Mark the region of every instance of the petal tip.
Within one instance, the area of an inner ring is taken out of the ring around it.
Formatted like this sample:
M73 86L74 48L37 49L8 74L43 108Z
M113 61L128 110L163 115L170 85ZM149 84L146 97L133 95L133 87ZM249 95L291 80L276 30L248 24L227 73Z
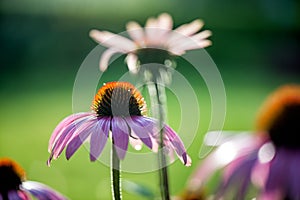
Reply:
M96 157L92 156L90 156L90 161L92 162L94 162L98 159Z
M49 168L51 165L51 160L49 159L46 161L46 164Z
M182 156L182 159L183 163L186 167L190 167L192 164L192 160L189 155L186 154L188 153L184 153Z
M91 38L95 38L100 32L100 31L93 29L89 31L89 35Z

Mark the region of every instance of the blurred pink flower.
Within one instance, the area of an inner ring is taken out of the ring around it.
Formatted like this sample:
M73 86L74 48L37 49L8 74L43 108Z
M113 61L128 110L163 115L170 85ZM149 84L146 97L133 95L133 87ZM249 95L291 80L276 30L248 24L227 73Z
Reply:
M209 178L219 170L223 169L221 183L216 194L216 199L226 197L231 193L230 199L245 199L250 187L253 186L258 189L257 200L292 200L300 199L300 143L298 137L300 130L299 122L300 116L300 85L286 85L279 88L273 93L267 99L259 113L257 123L258 129L254 134L250 132L229 134L225 132L210 132L206 135L205 142L208 146L218 146L212 153L201 162L199 167L191 177L189 181L189 187L196 189L203 187Z
M90 30L90 37L100 44L109 48L101 55L100 62L100 70L104 71L107 69L110 58L116 53L122 53L127 54L126 60L128 67L131 72L136 73L138 69L139 61L138 51L141 49L150 48L165 50L171 55L175 55L179 56L184 54L188 50L198 49L207 47L211 45L211 41L207 39L211 35L211 31L207 30L199 32L199 30L204 26L203 20L197 19L187 24L184 24L173 30L173 21L171 16L166 13L162 13L156 18L148 18L148 19L144 28L134 21L128 22L126 26L130 39L126 37L106 31Z

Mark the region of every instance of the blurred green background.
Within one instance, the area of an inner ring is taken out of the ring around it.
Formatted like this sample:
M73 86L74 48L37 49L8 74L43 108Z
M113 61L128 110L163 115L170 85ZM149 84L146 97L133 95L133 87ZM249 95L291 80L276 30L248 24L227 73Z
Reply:
M0 75L0 157L11 157L21 164L26 171L28 179L43 182L55 188L73 200L86 199L111 199L110 190L110 174L108 166L98 163L91 163L86 149L82 148L68 161L62 156L51 164L50 168L45 165L48 158L47 144L52 131L60 120L72 113L72 90L77 71L86 56L97 44L89 38L88 33L92 28L107 30L118 33L124 31L126 22L133 19L143 25L148 17L155 16L165 11L172 15L175 27L198 18L203 19L205 23L204 28L213 31L212 41L213 45L206 49L218 67L224 81L227 98L227 111L224 130L253 130L257 110L268 93L284 83L300 83L300 64L299 60L300 44L300 6L297 0L257 0L251 1L217 0L213 1L205 0L197 1L161 0L142 1L144 0L101 1L57 0L49 1L29 0L25 1L1 0L0 11L1 68ZM187 169L178 160L169 167L171 195L177 195L182 191L189 176L201 161L198 156L203 136L209 124L210 109L204 105L209 103L209 94L201 92L205 87L198 77L191 75L190 68L178 65L177 69L188 79L193 86L201 103L201 119L197 136L188 150L193 160L193 165ZM141 174L123 173L123 178L145 185L158 194L157 172ZM176 113L178 104L171 94L168 100L168 116L170 125L176 130L179 120ZM121 63L122 69L113 68L108 72L107 79L114 80L126 71L126 66ZM140 199L142 198L123 191L124 199Z

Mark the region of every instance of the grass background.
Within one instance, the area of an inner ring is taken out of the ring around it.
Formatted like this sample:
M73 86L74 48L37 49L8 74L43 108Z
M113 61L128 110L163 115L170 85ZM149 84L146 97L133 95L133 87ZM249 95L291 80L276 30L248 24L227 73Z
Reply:
M157 15L162 12L168 12L173 16L175 27L198 18L204 19L205 27L213 32L212 40L213 46L207 48L207 51L218 67L225 85L227 99L226 116L224 130L253 130L256 113L262 102L269 93L282 84L300 82L299 55L299 2L291 0L270 2L266 0L246 1L191 1L168 0L164 1L140 1L136 0L118 1L78 1L58 0L46 2L31 0L19 2L12 0L3 0L0 7L1 45L0 104L0 157L10 157L20 163L27 173L28 179L43 182L55 188L73 200L86 199L111 199L110 176L109 168L101 163L91 163L86 149L81 147L69 161L62 156L49 167L45 164L48 158L47 145L52 131L60 120L72 113L72 90L77 71L86 56L96 45L88 36L89 29L95 28L117 32L125 31L125 23L130 20L136 20L143 25L148 17ZM199 77L191 73L191 68L179 64L177 70L185 76L193 87L201 106L201 119L197 135L187 150L193 160L193 165L187 169L178 160L169 167L171 195L177 195L182 191L189 176L201 161L198 156L203 136L209 125L210 107L209 94L205 90L205 86ZM142 174L122 173L124 179L134 181L150 188L158 194L157 172L151 172ZM178 103L173 95L169 93L168 104L168 112L169 124L176 129L180 120L178 112ZM112 68L107 73L106 80L114 80L126 71L126 66L120 62L121 68ZM124 199L140 199L142 198L124 191Z

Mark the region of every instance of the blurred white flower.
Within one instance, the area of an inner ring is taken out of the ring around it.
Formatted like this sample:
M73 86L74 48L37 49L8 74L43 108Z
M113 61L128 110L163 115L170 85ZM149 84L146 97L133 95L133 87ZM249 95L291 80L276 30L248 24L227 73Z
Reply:
M148 18L145 27L141 27L137 22L131 21L126 24L127 33L128 33L131 39L107 31L91 30L90 33L90 37L100 44L109 48L101 55L100 62L100 70L105 71L108 66L110 58L116 53L123 53L128 55L125 60L129 69L132 73L138 72L139 58L138 54L139 50L148 48L168 51L167 52L171 55L175 55L179 56L184 54L188 50L198 49L207 47L211 45L211 41L207 39L212 33L208 30L200 31L204 24L202 20L197 19L187 24L184 24L173 30L173 21L171 16L166 13L162 13L156 18Z

